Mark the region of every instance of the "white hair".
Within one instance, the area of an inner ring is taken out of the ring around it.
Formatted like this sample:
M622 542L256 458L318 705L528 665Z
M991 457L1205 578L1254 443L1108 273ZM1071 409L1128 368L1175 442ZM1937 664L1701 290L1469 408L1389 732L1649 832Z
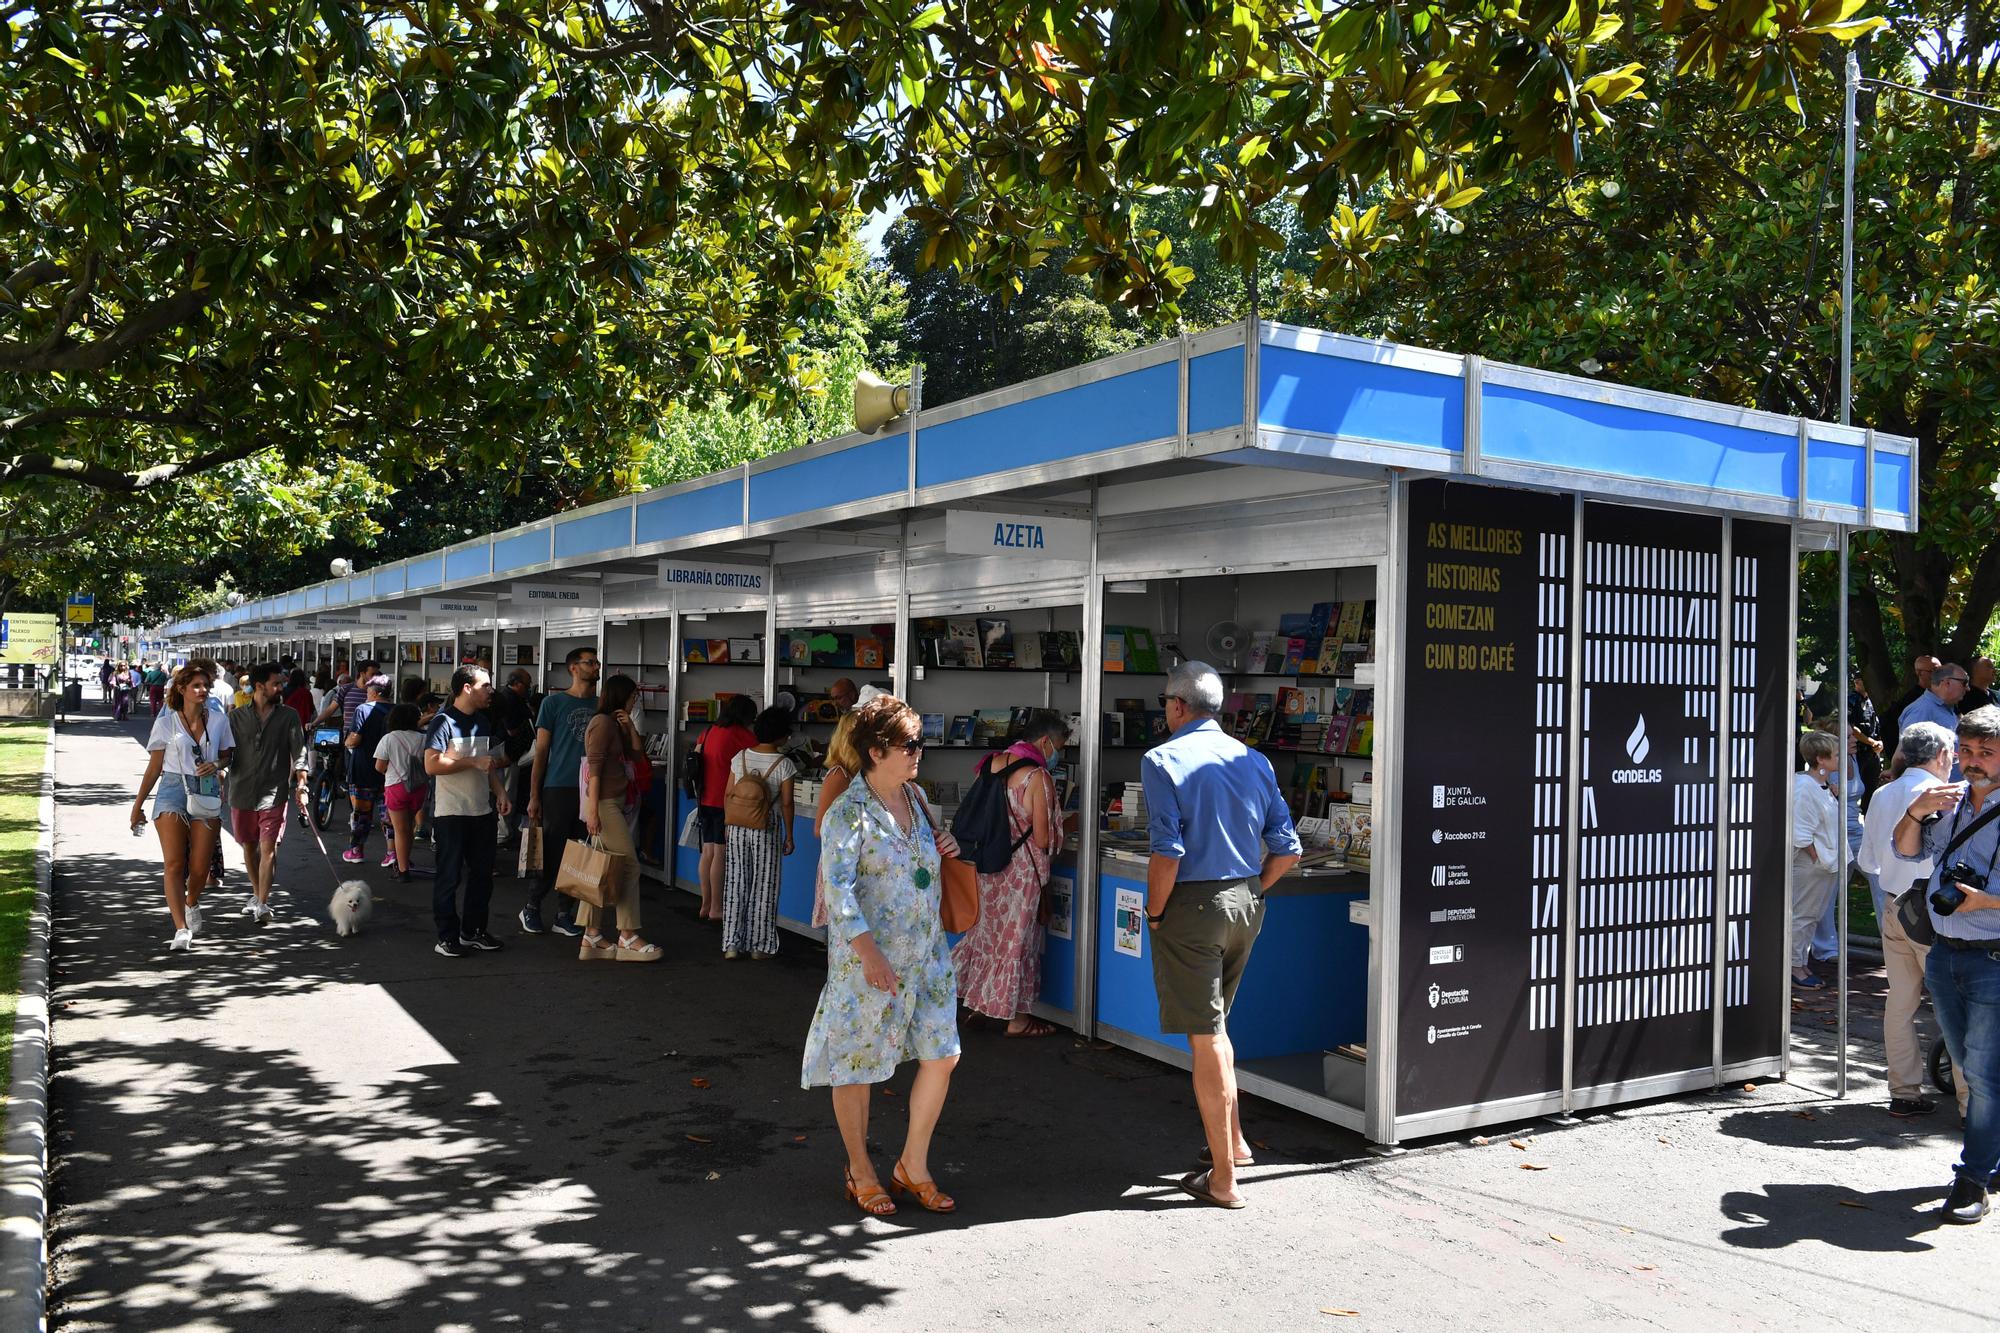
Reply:
M1186 661L1175 667L1168 676L1165 692L1169 698L1179 698L1198 714L1212 715L1220 711L1224 700L1223 684L1219 675L1213 667L1201 661Z

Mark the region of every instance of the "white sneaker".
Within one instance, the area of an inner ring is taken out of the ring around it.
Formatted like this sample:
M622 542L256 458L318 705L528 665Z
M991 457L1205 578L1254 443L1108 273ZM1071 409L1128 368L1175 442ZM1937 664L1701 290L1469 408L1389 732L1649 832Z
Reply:
M254 921L260 919L262 912L262 905L253 897L246 906L244 910L245 915L250 917Z
M257 916L258 921L269 921L275 918L275 910L265 901L257 904L258 911Z
M193 936L192 931L186 928L177 929L170 944L170 950L183 951L189 950Z
M184 915L187 924L186 933L191 937L199 933L203 923L203 914L199 907L190 905L185 908Z

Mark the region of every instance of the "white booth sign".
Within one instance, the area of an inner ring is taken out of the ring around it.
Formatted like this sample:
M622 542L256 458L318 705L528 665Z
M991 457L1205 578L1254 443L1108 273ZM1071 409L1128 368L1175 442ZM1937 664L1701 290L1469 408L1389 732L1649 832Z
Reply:
M1087 520L1034 514L1012 514L973 510L946 510L946 549L950 554L1005 557L1027 564L1052 560L1084 563L1090 559L1091 525Z
M420 602L421 610L427 615L454 616L469 616L481 618L494 618L497 614L497 601L491 598L437 597L423 597Z
M357 626L363 623L361 615L355 612L330 612L320 614L317 618L316 627L321 629Z
M262 621L257 623L255 630L258 634L282 635L290 632L292 627L286 621Z
M600 588L563 584L517 582L511 585L510 596L515 603L540 607L553 607L567 609L596 609L602 606L602 592Z
M713 591L761 594L769 591L770 577L768 568L706 561L662 560L658 561L659 586L668 590L692 589L703 592Z
M400 609L365 608L361 613L363 620L369 623L399 625L418 625L423 623L422 614L416 611Z

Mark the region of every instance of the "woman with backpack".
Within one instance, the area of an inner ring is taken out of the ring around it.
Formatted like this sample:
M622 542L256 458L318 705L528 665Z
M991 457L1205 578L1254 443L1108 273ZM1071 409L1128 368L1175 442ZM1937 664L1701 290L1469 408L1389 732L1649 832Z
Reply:
M661 947L641 938L640 873L626 811L626 798L634 757L643 754L643 742L629 713L638 688L629 675L617 674L601 684L596 709L585 730L580 802L585 828L606 852L623 859L616 913L618 935L615 942L604 935L598 922L601 909L586 900L578 903L575 923L584 930L578 957L583 960L654 962L664 957ZM559 848L548 854L562 855Z
M731 762L725 805L727 844L723 906L723 957L737 960L746 949L755 960L768 960L780 947L776 921L783 857L793 851L794 780L798 771L795 762L782 752L793 731L793 719L787 709L774 707L757 714L753 724L754 746L737 752Z
M396 703L388 714L387 729L373 752L374 764L384 783L384 803L391 827L390 850L400 882L410 882L415 820L423 809L430 781L422 760L424 736L419 708L413 703Z
M972 1011L1006 1023L1007 1037L1050 1036L1056 1029L1029 1012L1039 992L1041 939L1040 902L1063 831L1054 782L1047 767L1069 740L1068 724L1058 712L1039 710L1030 715L1019 737L1008 749L985 756L953 826L965 856L979 866L979 917L953 950L959 999Z

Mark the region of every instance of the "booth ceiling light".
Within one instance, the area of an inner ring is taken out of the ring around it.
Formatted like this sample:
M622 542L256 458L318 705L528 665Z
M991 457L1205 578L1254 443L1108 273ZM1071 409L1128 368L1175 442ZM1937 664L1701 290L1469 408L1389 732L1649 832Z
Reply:
M910 409L911 402L910 386L906 385L892 386L869 370L862 370L855 378L853 391L854 419L857 430L866 433L873 433Z
M1107 591L1112 593L1129 594L1142 594L1148 590L1148 583L1144 580L1124 580L1108 582Z

